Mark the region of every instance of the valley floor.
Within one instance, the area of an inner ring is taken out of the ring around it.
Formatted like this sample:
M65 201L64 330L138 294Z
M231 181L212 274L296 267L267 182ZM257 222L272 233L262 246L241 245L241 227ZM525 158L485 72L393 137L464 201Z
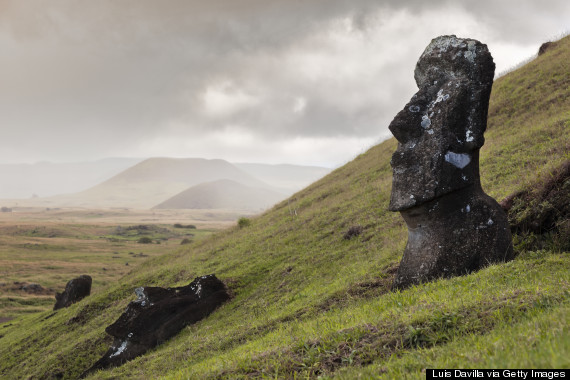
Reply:
M151 211L119 209L115 210L51 209L36 207L23 207L0 213L0 312L0 322L6 322L19 315L49 310L53 307L55 291L62 292L68 280L86 273L93 278L93 294L131 271L148 258L155 257L179 248L183 239L196 240L222 228L235 224L236 214L229 212L170 210ZM138 243L143 235L153 240L151 244ZM191 225L197 228L183 228Z

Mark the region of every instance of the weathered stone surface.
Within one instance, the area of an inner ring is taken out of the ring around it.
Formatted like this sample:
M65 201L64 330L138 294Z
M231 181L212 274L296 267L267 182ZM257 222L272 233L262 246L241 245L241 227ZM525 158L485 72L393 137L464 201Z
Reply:
M66 307L70 306L72 304L77 302L90 295L90 293L92 282L92 278L87 275L82 275L77 278L70 280L66 285L66 287L63 293L56 293L56 302L54 306L53 310L57 310Z
M214 275L209 275L197 278L187 286L175 288L143 287L134 289L138 299L130 303L125 311L116 322L106 328L106 332L115 338L112 347L87 371L82 376L99 369L117 366L140 355L176 335L181 329L202 319L208 315L229 298L224 284Z
M390 209L401 213L408 226L408 241L400 267L394 283L394 288L402 288L437 278L465 274L493 262L509 260L513 257L511 238L506 217L498 203L484 193L480 185L479 168L479 150L484 143L483 134L486 128L488 107L495 66L486 45L471 39L463 39L452 36L442 36L432 40L418 61L414 74L419 90L388 127L400 143L392 158L393 180Z

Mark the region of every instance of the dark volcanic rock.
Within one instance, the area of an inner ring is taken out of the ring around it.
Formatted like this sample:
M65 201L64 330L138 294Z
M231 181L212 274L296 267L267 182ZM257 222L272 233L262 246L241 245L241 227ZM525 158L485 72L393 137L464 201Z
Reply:
M66 287L63 293L56 293L56 302L54 306L53 310L57 310L66 307L70 306L72 304L77 302L90 295L90 293L92 282L92 278L87 275L81 275L80 277L70 280L66 285Z
M526 233L543 234L551 231L557 228L557 226L570 220L570 161L565 161L562 165L552 172L548 177L544 179L534 188L512 194L501 202L503 209L508 212L509 220L512 233L522 234Z
M39 284L31 283L33 284L29 284L23 285L20 289L28 293L40 294L45 292L45 289Z
M175 288L143 287L135 289L138 299L130 303L125 311L116 322L106 328L106 332L115 338L112 347L89 369L82 376L99 369L117 366L140 355L176 335L181 329L202 319L208 315L229 298L228 294L224 285L214 274L197 278L187 286Z
M393 182L390 206L390 211L400 211L408 226L408 242L394 284L394 288L402 288L437 278L465 274L493 262L510 260L513 256L511 237L506 217L499 204L482 191L479 174L479 150L484 143L483 134L486 128L488 107L495 66L486 46L475 40L458 38L454 36L443 36L432 40L418 61L415 71L415 77L419 90L392 122L389 127L399 143L391 162L393 169Z
M554 46L554 43L549 41L550 42L546 42L541 45L538 52L538 56L539 56L543 54L548 50Z
M12 292L24 292L28 294L45 295L51 295L56 294L54 290L49 288L45 288L39 284L34 283L16 282L11 283L0 283L0 291L4 290Z
M510 195L501 202L501 206L507 212L512 233L519 235L520 248L532 250L547 248L551 249L570 250L570 160L567 160L539 181L528 188Z

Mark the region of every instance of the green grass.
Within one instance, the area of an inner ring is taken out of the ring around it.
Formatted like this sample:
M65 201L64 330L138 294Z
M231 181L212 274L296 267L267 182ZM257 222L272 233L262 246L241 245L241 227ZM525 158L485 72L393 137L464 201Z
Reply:
M407 230L399 214L387 212L391 186L390 157L396 147L395 140L385 141L259 217L250 217L248 226L235 226L148 261L106 289L66 309L22 316L0 331L0 375L7 378L50 377L76 378L108 349L111 341L103 329L116 320L133 296L135 286L177 286L189 283L195 276L214 273L227 284L234 297L207 318L182 330L177 336L124 366L92 374L96 379L297 378L335 377L346 378L423 378L422 369L429 367L568 367L570 339L567 325L570 300L570 259L568 251L522 251L514 261L489 267L467 276L433 282L398 292L388 290L406 242ZM480 155L483 187L498 200L533 183L569 157L570 109L567 63L570 59L570 38L565 38L554 48L526 66L497 80L492 94L487 142ZM350 240L342 237L352 228L361 232Z

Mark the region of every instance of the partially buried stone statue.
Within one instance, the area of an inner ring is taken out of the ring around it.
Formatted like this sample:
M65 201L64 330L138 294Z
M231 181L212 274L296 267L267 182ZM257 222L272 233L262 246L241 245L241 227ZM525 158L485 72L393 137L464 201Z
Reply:
M493 60L486 46L478 41L450 36L442 36L432 40L419 59L414 74L419 90L388 126L400 144L392 157L393 181L390 210L400 212L408 227L408 240L394 284L395 288L403 288L438 278L465 274L495 262L507 261L513 258L512 240L506 216L496 201L484 193L481 187L479 173L479 150L484 143L483 134L486 128L488 107L495 67Z
M105 331L114 337L114 343L104 355L90 368L81 375L81 379L96 370L118 366L140 355L171 338L186 326L197 322L206 317L229 298L225 285L215 275L199 276L187 286L172 288L148 287L142 287L135 289L138 299L130 302L125 311L113 324L107 327Z
M92 284L92 278L87 275L82 275L69 281L66 285L66 287L63 293L56 293L55 297L56 301L53 310L57 310L62 308L66 308L75 303L90 295L90 292Z

